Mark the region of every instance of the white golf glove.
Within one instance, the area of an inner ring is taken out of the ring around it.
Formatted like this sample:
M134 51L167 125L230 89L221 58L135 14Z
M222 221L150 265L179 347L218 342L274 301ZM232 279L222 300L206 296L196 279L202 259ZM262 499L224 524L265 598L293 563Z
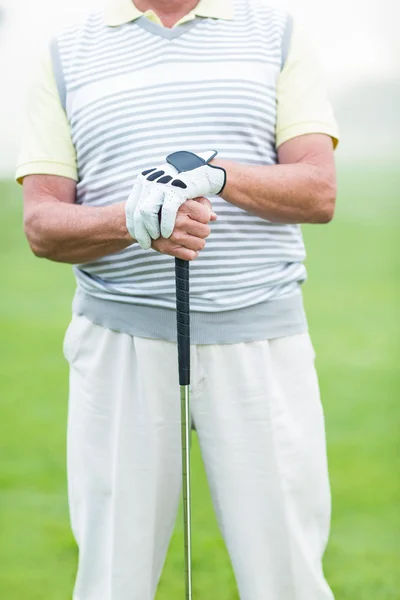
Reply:
M193 199L198 197L216 195L222 192L226 182L226 174L225 169L208 164L217 154L216 150L198 154L185 151L173 153L166 158L167 162L158 169L154 168L145 171L136 179L131 193L126 204L126 223L129 233L139 244L142 248L147 250L151 247L152 241L160 237L169 238L174 230L177 213L181 205L189 199Z

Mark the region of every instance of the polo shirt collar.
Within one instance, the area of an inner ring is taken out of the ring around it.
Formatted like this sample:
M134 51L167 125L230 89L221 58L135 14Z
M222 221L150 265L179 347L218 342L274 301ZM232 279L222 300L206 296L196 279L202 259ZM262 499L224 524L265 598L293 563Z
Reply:
M131 0L109 0L106 7L105 18L106 24L113 27L122 25L135 20L143 16L143 14L134 4ZM233 0L200 0L198 4L193 11L193 15L201 17L229 20L233 20L234 13L233 4Z

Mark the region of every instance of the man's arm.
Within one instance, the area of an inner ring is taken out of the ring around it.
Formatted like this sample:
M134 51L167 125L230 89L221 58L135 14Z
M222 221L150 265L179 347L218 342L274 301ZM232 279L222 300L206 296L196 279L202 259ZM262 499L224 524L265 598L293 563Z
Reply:
M35 255L55 261L75 264L95 260L105 255L120 251L134 243L126 228L125 221L124 203L103 207L88 207L75 204L76 184L72 179L48 175L32 175L26 177L23 182L24 204L24 229L31 248Z
M60 262L77 264L95 260L102 257L122 250L136 242L130 235L126 227L125 202L103 207L82 206L75 204L76 184L72 179L49 175L31 175L25 177L23 182L24 202L24 229L32 250L37 256ZM186 202L179 212L174 232L168 240L160 239L153 242L152 247L159 252L187 260L193 260L204 247L206 239L210 233L209 222L216 219L208 200L201 198L196 201Z
M227 201L264 219L275 222L292 223L327 223L333 218L336 196L336 176L332 140L330 136L319 134L311 134L297 137L282 144L278 150L279 164L271 166L248 166L227 161L215 159L213 164L223 167L227 172L227 183L221 195Z
M226 168L228 184L221 194L227 201L271 221L290 223L326 223L333 217L336 192L336 181L333 148L338 143L338 130L331 106L328 100L324 80L315 50L309 42L307 35L294 23L287 60L277 82L277 109L276 142L278 152L279 166L257 167L230 164L217 158L216 163Z

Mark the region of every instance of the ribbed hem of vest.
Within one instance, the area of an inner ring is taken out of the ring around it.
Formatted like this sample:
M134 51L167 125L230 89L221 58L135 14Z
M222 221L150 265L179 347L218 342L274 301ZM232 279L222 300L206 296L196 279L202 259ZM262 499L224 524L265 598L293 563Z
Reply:
M291 336L306 332L308 328L301 292L291 296L265 302L242 309L209 313L191 311L191 343L196 345L231 344L251 342ZM137 337L176 342L176 311L171 309L138 305L96 298L78 288L73 303L73 312L88 319L92 322L105 328Z

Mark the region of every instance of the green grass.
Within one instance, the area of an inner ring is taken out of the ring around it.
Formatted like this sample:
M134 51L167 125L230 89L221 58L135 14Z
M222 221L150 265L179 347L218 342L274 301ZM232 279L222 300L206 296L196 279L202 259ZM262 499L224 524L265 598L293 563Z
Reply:
M308 266L310 279L304 289L310 324L316 350L326 416L334 507L331 542L324 562L327 576L338 600L400 600L400 432L399 321L398 300L399 252L395 237L399 228L398 184L394 170L340 169L340 196L336 219L330 226L304 228L309 252ZM0 598L10 600L67 600L71 595L77 557L68 522L65 475L65 427L67 404L67 368L61 353L62 338L69 318L74 283L69 267L35 259L30 254L22 233L20 191L11 183L0 183L1 238L0 243L1 294L0 299L0 393L1 397L0 446ZM234 580L212 510L196 442L193 450L194 476L194 582L196 599L238 600ZM182 596L182 528L178 522L157 600L174 600Z

